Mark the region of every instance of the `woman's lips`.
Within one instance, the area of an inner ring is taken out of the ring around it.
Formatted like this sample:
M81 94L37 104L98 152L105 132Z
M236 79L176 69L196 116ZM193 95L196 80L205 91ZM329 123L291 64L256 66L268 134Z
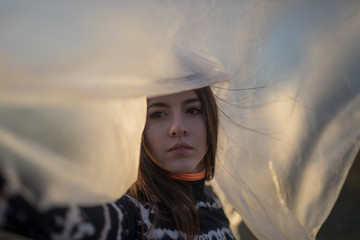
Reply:
M169 149L168 152L171 152L178 155L182 155L187 153L188 152L193 149L191 146L185 143L177 143Z

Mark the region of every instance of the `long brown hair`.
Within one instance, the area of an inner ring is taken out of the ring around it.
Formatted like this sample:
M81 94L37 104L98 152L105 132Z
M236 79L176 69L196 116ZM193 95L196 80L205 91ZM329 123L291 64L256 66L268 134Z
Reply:
M158 204L159 203L165 206L168 212L162 215L167 215L174 220L178 231L184 233L188 239L192 239L200 232L200 226L198 214L196 208L195 200L189 186L187 187L170 177L169 172L161 168L151 160L143 132L141 151L139 172L137 181L131 187L129 193L140 201L148 202L155 209L156 215L153 226L154 228L160 218ZM215 159L217 147L218 129L218 110L215 99L210 87L206 87L195 90L202 104L202 112L206 127L207 145L207 152L204 157L205 175L205 179L209 180L213 178L215 170Z

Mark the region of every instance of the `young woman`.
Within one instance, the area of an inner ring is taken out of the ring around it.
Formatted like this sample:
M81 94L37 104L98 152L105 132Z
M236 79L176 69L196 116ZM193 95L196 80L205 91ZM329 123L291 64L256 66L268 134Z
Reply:
M218 117L216 102L209 86L201 89L191 90L165 96L156 97L148 99L147 118L145 129L143 134L139 173L138 178L125 196L115 202L92 207L68 206L70 207L52 209L46 212L40 212L34 209L21 196L4 196L4 190L2 200L6 207L3 213L2 228L9 231L28 236L35 239L234 239L227 220L220 203L210 188L205 187L205 181L213 179L215 168L215 159L217 144ZM0 189L4 189L5 184L3 180Z

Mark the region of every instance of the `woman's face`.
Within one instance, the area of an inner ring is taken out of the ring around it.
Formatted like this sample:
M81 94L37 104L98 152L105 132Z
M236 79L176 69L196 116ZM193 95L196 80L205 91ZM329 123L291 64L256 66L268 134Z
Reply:
M192 90L166 96L156 97L148 99L147 120L145 130L145 137L148 148L155 163L164 169L174 173L191 173L200 172L203 168L203 159L207 151L206 134L206 129L204 119L202 113L202 105L195 90Z

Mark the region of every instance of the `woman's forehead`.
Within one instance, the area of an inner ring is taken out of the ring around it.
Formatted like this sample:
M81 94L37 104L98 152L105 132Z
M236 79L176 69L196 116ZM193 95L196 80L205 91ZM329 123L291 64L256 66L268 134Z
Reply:
M189 91L185 91L178 93L172 94L150 98L147 99L148 105L150 105L154 103L177 103L177 102L181 103L185 102L189 100L199 99L199 98L195 90L187 90Z

